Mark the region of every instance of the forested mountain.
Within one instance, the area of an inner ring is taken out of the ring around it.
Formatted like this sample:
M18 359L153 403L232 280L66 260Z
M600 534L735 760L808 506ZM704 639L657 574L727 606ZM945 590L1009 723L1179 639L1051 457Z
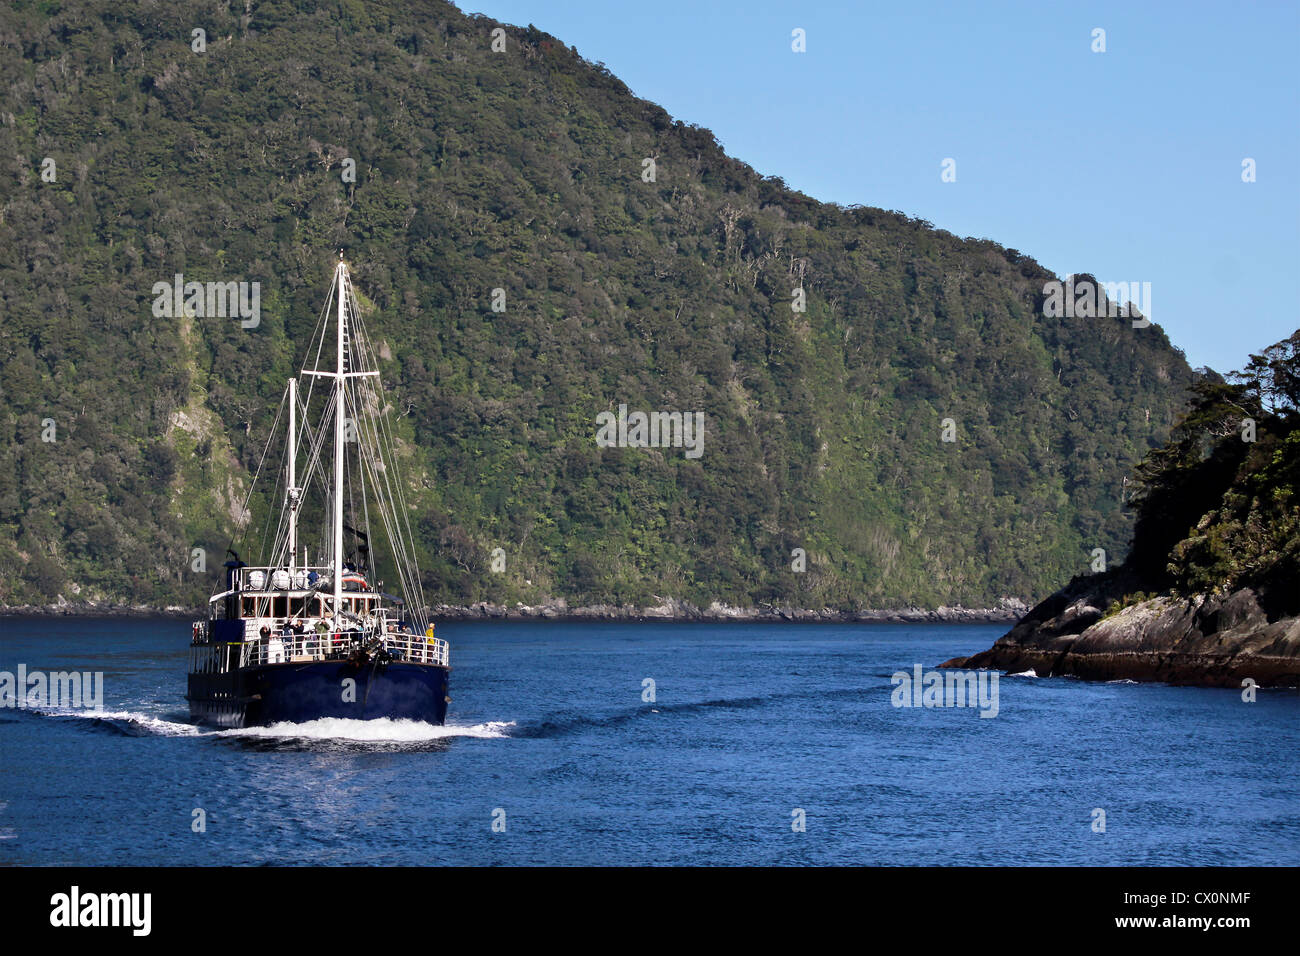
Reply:
M1055 278L1028 256L986 240L962 239L898 212L822 204L726 155L709 131L673 118L554 37L506 25L503 51L493 50L495 22L439 2L263 0L143 3L19 1L0 12L0 242L0 605L96 598L155 604L199 603L211 590L287 376L300 365L339 251L346 251L377 344L407 467L429 600L651 604L659 598L807 607L990 606L1005 597L1034 598L1090 566L1095 547L1121 559L1132 529L1121 505L1136 462L1166 439L1194 375L1158 326L1136 329L1128 318L1046 317L1043 285ZM599 447L597 415L619 408L705 413L703 450ZM257 326L232 318L156 316L154 285L187 281L261 283ZM254 495L250 528L259 529L269 500ZM207 550L206 572L192 571L193 548ZM505 572L491 572L493 549L504 552Z

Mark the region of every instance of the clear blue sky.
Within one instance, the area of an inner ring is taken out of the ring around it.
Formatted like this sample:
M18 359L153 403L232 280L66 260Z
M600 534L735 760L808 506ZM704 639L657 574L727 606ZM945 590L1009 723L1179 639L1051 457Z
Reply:
M961 236L988 238L1031 255L1056 273L1091 272L1104 281L1151 281L1152 315L1193 363L1226 371L1300 326L1296 284L1300 274L1300 2L1028 3L863 3L679 0L462 0L462 8L517 25L533 24L608 67L639 96L658 103L676 118L711 129L730 154L820 200L902 210ZM1248 156L1257 162L1257 182L1243 184L1241 162ZM791 30L806 30L807 53L791 52ZM941 183L940 163L955 158L957 182ZM1106 30L1106 53L1092 53L1092 30Z

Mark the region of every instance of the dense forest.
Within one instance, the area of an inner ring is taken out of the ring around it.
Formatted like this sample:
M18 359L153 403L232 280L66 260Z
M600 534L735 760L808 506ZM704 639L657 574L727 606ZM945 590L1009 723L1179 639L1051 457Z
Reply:
M1181 596L1224 594L1247 586L1257 591L1271 617L1300 613L1300 463L1300 336L1300 331L1253 356L1247 367L1222 379L1216 376L1195 383L1190 407L1164 446L1151 452L1138 468L1138 489L1132 501L1137 520L1133 548L1124 565L1112 572L1127 590L1121 606L1161 592Z
M896 211L820 203L726 155L712 134L636 97L604 67L542 32L466 15L442 1L270 0L140 3L16 0L0 10L0 162L9 178L0 217L0 605L96 600L162 605L202 603L231 541L255 557L248 535L274 503L254 493L250 520L240 509L286 379L300 364L340 249L346 253L376 342L408 475L428 600L656 604L658 599L852 609L1031 600L1091 565L1099 547L1113 563L1125 556L1133 525L1125 506L1138 461L1165 442L1196 376L1157 325L1137 329L1127 317L1045 316L1044 285L1055 278L1028 256L985 239L960 238ZM597 415L619 408L705 413L704 453L597 445ZM260 321L154 314L154 284L184 280L260 283ZM1180 552L1187 575L1215 565L1214 534ZM505 572L490 569L495 548L505 553Z
M1132 546L1125 562L1097 573L1078 575L1019 618L1014 627L983 652L946 661L945 668L988 668L1107 681L1154 681L1224 687L1295 687L1300 676L1300 436L1300 331L1250 357L1246 368L1223 377L1209 371L1193 384L1188 408L1162 446L1149 453L1139 465L1130 506L1136 517Z

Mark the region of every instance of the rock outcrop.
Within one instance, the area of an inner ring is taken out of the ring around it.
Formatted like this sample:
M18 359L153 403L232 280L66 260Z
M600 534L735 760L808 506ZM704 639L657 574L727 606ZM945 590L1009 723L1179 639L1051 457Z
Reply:
M1070 675L1084 679L1154 681L1188 685L1239 687L1248 677L1261 686L1300 686L1300 617L1293 612L1290 596L1274 595L1263 589L1242 588L1224 595L1181 597L1165 594L1116 609L1133 583L1118 575L1077 579L1035 607L989 649L969 657L949 660L940 667L995 668L1014 673L1032 669L1040 676Z

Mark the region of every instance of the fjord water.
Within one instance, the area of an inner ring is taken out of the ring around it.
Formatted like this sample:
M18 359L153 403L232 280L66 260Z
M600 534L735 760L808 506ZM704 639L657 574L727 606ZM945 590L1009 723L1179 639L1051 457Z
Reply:
M1300 693L1265 690L1250 704L1237 691L1025 677L1001 678L997 717L980 719L978 709L895 708L890 675L985 648L1003 631L1001 626L474 623L441 625L453 648L449 726L344 722L217 733L188 725L184 699L188 624L172 619L0 618L0 671L103 671L105 700L101 715L0 709L0 864L719 864L1300 864ZM806 833L791 828L795 808L806 811ZM1105 833L1093 830L1094 809L1105 809ZM644 679L654 680L655 702L642 702ZM206 816L206 832L193 832L197 808Z

